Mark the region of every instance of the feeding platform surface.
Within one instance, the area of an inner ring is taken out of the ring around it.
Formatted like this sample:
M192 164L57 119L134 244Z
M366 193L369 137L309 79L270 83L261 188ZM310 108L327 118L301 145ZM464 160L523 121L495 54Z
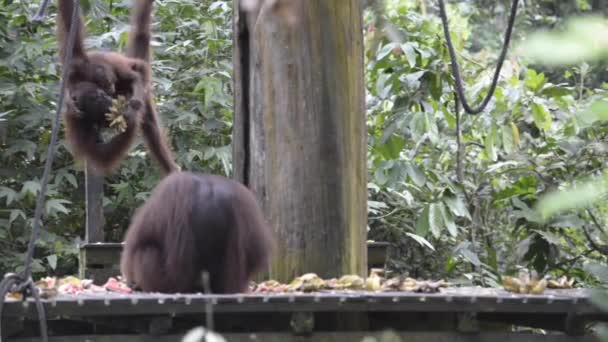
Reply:
M66 315L73 316L139 315L172 315L205 313L206 304L211 304L215 313L228 312L232 313L247 312L312 312L335 311L365 312L382 311L415 312L447 312L566 314L603 316L602 312L589 301L589 292L583 289L547 290L541 295L515 294L500 289L474 288L445 288L437 293L342 291L325 291L310 293L259 293L222 295L188 294L134 293L129 294L109 293L91 293L75 295L59 295L43 301L49 319ZM13 299L7 300L4 311L5 317L23 317L36 318L34 301L30 298L25 301Z
M588 322L608 321L608 316L590 302L588 291L583 289L553 290L549 289L539 295L515 294L500 289L466 288L443 288L437 293L342 291L322 291L310 293L259 293L224 295L136 293L127 294L107 292L72 295L61 294L43 301L53 341L107 341L111 340L132 341L179 341L185 332L194 327L204 325L210 313L215 321L215 330L228 335L228 341L303 341L300 334L309 334L311 341L361 341L363 335L393 329L413 341L512 341L524 337L508 327L517 326L545 329L559 335L525 335L526 341L592 341L585 328ZM36 305L29 297L26 301L11 299L7 301L3 313L6 325L12 337L8 341L31 342L37 337ZM483 332L483 334L462 335L463 332ZM496 326L502 327L498 336Z

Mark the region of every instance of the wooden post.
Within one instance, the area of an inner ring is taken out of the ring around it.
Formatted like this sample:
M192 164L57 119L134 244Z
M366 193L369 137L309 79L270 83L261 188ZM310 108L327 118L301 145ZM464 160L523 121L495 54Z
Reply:
M85 170L85 190L86 212L85 241L87 243L94 243L104 241L104 231L103 198L103 184L104 180L103 176L96 175L89 165L87 163Z
M366 239L367 209L365 92L361 6L359 0L317 0L301 1L296 26L290 26L266 9L248 13L238 10L238 0L234 0L235 10L235 48L234 52L235 78L234 156L233 161L234 177L248 186L255 193L276 233L279 248L271 264L271 278L286 281L307 272L314 272L323 277L332 277L344 274L366 274L367 258Z
M85 191L86 211L85 240L84 244L80 246L79 271L79 276L82 278L92 279L98 285L105 283L109 277L117 276L120 272L119 267L122 244L118 243L105 243L104 229L105 221L103 213L103 189L104 177L95 173L95 171L88 165L86 165L85 172Z

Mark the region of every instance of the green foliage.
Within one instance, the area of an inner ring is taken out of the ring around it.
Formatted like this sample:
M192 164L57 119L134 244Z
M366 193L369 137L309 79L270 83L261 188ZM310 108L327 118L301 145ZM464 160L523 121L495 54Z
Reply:
M513 52L506 62L495 96L485 111L477 116L461 114L463 179L457 177L458 153L453 91L454 87L440 22L435 15L422 15L416 1L388 1L386 18L399 32L404 42L391 41L374 26L371 12L367 19L368 98L369 156L371 198L380 209L370 213L371 235L376 239L390 240L396 244L393 267L419 276L418 259L434 259L424 275L462 277L463 282L495 284L498 275L514 272L518 267L529 267L543 273L584 275L579 272L587 259L580 254L601 257L586 245L582 230L589 220L585 213L562 213L545 222L534 209L535 204L546 191L580 176L592 175L602 169L605 162L600 156L601 140L606 133L606 127L586 123L595 119L590 114L585 118L578 115L580 108L590 108L587 113L597 113L605 103L595 104L592 99L605 96L605 90L587 87L584 77L590 70L583 65L568 72L580 75L578 84L553 83L547 75L523 64L525 60ZM476 46L480 51L470 53L471 24L466 15L485 11L480 8L460 6L448 7L452 34L462 67L467 97L475 104L486 94L497 53L502 32L496 32L488 47Z
M525 43L522 48L527 49L527 55L534 60L549 65L560 65L577 64L607 57L608 55L608 43L604 38L608 32L608 21L601 17L584 17L572 19L567 22L566 30L562 33L548 32L537 33L531 36Z
M537 34L523 47L528 55L546 64L570 64L605 59L608 55L608 44L601 37L608 33L608 22L602 18L580 18L570 22L566 30L560 33L543 33ZM597 227L602 228L589 209L597 205L603 209L608 189L606 182L606 169L603 169L599 175L582 179L577 178L565 186L544 196L537 205L537 211L545 220L565 212L579 212L581 208L586 208ZM595 290L592 299L601 309L608 310L608 296L605 287L608 282L608 269L606 264L593 263L588 265L587 269L605 288ZM589 127L594 123L600 124L605 121L608 114L607 98L603 96L595 101L577 117ZM599 328L598 332L604 341L608 341L608 327L604 325ZM605 254L603 245L599 246L588 237L594 249ZM545 48L549 45L560 46L549 53L543 50L543 43ZM605 234L601 229L602 239Z

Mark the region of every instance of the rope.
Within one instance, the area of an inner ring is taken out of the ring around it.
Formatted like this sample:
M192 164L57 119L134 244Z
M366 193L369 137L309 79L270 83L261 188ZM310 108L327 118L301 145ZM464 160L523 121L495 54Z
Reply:
M46 9L48 8L50 1L51 0L43 0L37 12L33 18L32 17L32 21L37 22L41 22L44 18L46 14Z
M486 96L478 107L472 108L465 97L463 82L461 76L456 54L454 49L449 30L449 26L445 6L444 0L439 0L439 7L444 33L447 43L450 57L453 76L455 80L457 95L464 110L469 114L473 115L478 114L484 110L492 97L495 91L502 67L505 60L512 34L518 6L519 0L513 0L510 15L501 53L494 73L491 86Z
M207 297L205 309L206 315L205 313L206 319L206 327L202 341L207 341L207 336L208 332L213 331L214 327L214 321L213 306L209 297ZM202 274L202 278L204 293L208 295L212 294L210 283L210 274L205 270Z
M71 61L75 42L76 34L78 30L79 12L79 0L73 0L74 4L71 20L71 25L68 37L68 44L67 51L63 65L62 76L60 83L60 94L51 133L51 139L46 154L47 156L41 182L41 188L37 199L34 216L34 221L25 261L25 269L21 275L11 274L6 274L0 284L0 323L2 316L5 300L7 294L13 292L17 292L22 294L25 301L28 295L34 296L40 327L40 334L43 342L48 342L48 335L46 319L46 315L37 289L32 279L32 264L35 248L35 244L39 236L42 212L49 177L55 153L55 147L57 139L60 120L65 94L65 82ZM41 7L35 19L41 19L44 15L45 8L48 4L48 0L44 0ZM0 342L2 342L1 323L0 325Z

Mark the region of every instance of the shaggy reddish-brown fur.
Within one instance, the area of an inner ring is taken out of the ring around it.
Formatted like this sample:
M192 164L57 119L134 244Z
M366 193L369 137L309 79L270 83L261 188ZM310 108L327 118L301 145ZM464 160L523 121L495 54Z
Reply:
M77 34L74 45L72 62L68 71L66 109L64 113L66 137L75 155L84 158L103 171L108 171L115 167L125 156L137 132L141 128L149 149L165 173L179 170L163 134L153 99L151 84L150 53L151 19L153 7L153 0L135 0L131 21L132 28L130 33L127 51L125 55L114 52L87 52L84 47L83 38L85 29L80 16ZM104 142L101 137L101 128L109 126L104 114L110 112L111 100L121 94L129 99L128 107L123 114L127 123L126 131L116 135L108 141ZM70 21L73 8L73 0L58 0L58 18L57 33L60 46L60 56L62 63L67 49L67 38L71 25Z
M127 282L133 283L135 287L147 292L188 293L202 291L202 272L207 271L210 276L210 286L213 293L234 293L245 292L252 277L266 266L274 245L273 235L252 193L240 183L218 176L197 174L186 172L177 172L166 176L155 189L145 204L138 209L127 232L121 260L121 271Z

